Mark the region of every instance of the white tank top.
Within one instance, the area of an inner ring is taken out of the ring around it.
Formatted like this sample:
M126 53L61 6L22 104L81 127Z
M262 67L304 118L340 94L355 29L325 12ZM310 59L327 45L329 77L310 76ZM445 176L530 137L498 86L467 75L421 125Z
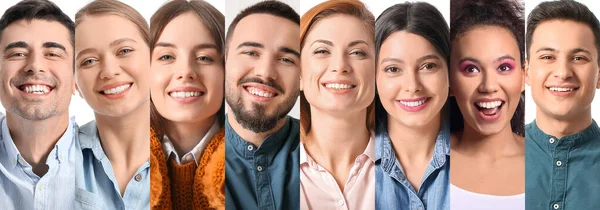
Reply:
M451 184L450 191L450 210L525 210L525 193L521 194L508 196L499 196L483 194L476 193L467 191Z

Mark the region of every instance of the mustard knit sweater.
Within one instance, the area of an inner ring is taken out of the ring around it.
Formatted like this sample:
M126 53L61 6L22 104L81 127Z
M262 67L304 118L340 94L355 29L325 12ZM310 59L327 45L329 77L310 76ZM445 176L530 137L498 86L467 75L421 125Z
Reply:
M224 130L222 127L211 140L203 153L197 167L195 161L186 164L178 165L172 157L167 161L160 142L151 128L151 195L150 204L152 210L209 209L225 209L225 194L224 190L225 172L225 141Z

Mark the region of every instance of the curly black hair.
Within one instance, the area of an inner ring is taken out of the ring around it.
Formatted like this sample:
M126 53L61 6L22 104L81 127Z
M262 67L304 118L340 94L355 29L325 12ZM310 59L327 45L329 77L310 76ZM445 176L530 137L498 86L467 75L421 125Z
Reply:
M455 40L468 31L477 27L486 26L496 26L504 28L510 31L514 36L517 42L519 48L521 65L525 63L525 57L524 50L525 46L524 39L525 24L524 17L524 8L523 3L516 0L451 0L451 23L450 38L451 42ZM455 98L452 97L447 101L450 118L450 124L451 132L459 131L464 128L464 120L458 106ZM511 120L511 127L513 132L521 136L525 135L524 122L524 92L522 92L520 98L517 108Z

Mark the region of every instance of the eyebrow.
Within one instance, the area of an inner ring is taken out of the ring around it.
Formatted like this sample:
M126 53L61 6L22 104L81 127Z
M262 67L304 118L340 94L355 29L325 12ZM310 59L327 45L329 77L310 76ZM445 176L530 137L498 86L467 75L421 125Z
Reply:
M417 59L417 63L419 63L429 59L433 59L440 60L442 59L438 56L434 54L430 54L421 57ZM390 62L405 63L404 60L397 58L393 58L387 57L389 58L384 58L381 62L381 63Z
M120 44L128 41L132 42L137 43L136 41L130 38L123 38L115 40L109 44L109 47L113 47Z
M193 50L210 49L208 48L218 49L217 46L211 43L200 43L202 44L198 44L193 47ZM164 47L177 48L177 46L176 45L172 43L162 42L158 42L156 45L156 47Z
M55 42L46 42L41 45L45 48L57 48L63 50L66 54L66 48L62 44Z
M550 47L541 47L543 48L539 48L536 52L537 53L543 51L557 52L558 50L555 49Z
M298 57L299 59L300 57L300 53L297 51L291 48L287 47L280 47L279 50L280 52L292 54Z
M573 54L577 53L582 52L589 54L591 54L591 52L583 48L577 48L570 50L570 53Z
M238 49L244 47L251 47L264 48L264 45L260 43L256 42L244 42L240 44L239 44L236 49Z
M515 58L509 55L506 55L502 56L495 60L497 61L501 61L509 59L507 60L513 60L514 62Z
M474 58L470 57L467 57L462 59L458 62L460 63L464 63L462 62L469 61L475 63L479 65L481 62L478 60Z
M355 40L357 41L353 41L348 44L349 48L350 47L363 43L361 44L365 44L368 45L366 41L360 40Z
M16 41L18 42L14 42L7 44L7 45L4 50L4 52L5 52L11 49L18 48L27 48L29 46L26 42L20 41Z
M319 39L320 40L315 40L311 45L311 46L315 44L316 43L322 43L330 46L334 46L333 42L327 40Z

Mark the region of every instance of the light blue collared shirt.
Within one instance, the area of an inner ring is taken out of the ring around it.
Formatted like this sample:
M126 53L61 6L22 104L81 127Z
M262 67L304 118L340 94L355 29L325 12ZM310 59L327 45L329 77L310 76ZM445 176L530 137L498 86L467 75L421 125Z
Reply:
M49 168L47 172L41 177L32 172L32 167L22 156L18 150L11 137L5 116L0 116L0 208L9 210L14 209L33 209L38 210L73 209L73 202L75 195L75 165L78 151L80 151L75 134L78 129L74 119L70 119L67 129L57 142L48 155L46 162Z
M123 210L149 209L150 195L150 165L149 160L139 167L136 172L127 185L123 197L121 197L119 187L110 161L104 152L98 135L96 122L93 121L81 127L79 133L79 138L83 156L79 164L83 164L77 168L76 186L78 191L76 204L78 209L100 209ZM139 148L143 150L149 148Z

